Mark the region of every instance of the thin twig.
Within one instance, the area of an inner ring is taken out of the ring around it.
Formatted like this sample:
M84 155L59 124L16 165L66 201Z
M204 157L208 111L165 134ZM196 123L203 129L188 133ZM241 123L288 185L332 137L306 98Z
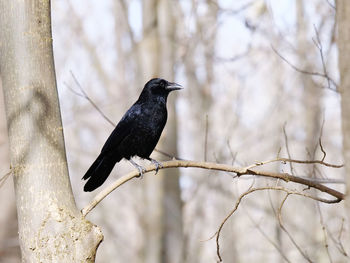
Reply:
M287 195L297 195L313 199L319 201L329 203L329 202L333 202L333 200L324 199L313 196L297 191L289 189L282 187L268 187L250 188L245 192L239 196L234 207L230 212L224 219L220 225L217 231L208 240L213 239L211 238L216 237L216 247L217 255L221 263L222 259L220 252L220 246L219 242L220 234L223 228L223 227L227 221L235 212L238 208L243 198L251 193L258 191L267 190L273 190L282 191L287 193ZM286 197L283 202L284 203ZM281 205L280 208L281 210Z
M228 58L226 58L216 57L215 60L219 62L229 62L231 63L246 57L250 52L251 50L251 45L250 43L246 50L241 53L238 54L232 57Z
M204 160L206 163L207 159L207 155L208 141L208 115L206 115L205 131L204 146Z
M338 237L337 243L339 244L340 250L344 256L349 257L345 249L341 240L343 232L344 232L344 218L342 218L342 222Z
M103 113L103 112L94 102L87 94L80 84L76 77L71 70L70 73L74 81L79 89L81 93L80 95L79 94L79 93L75 91L74 93L86 99L100 114L102 117L114 127L117 125ZM74 90L72 89L65 83L66 86L72 91Z
M349 258L349 257L345 249L341 239L344 231L344 218L342 218L342 220L338 236L335 238L332 233L333 232L329 232L329 236L334 243L335 243L336 247L341 254L346 257Z
M227 146L229 150L232 160L231 159L231 164L232 166L235 162L237 156L237 152L234 153L231 147L230 142L231 141L227 140Z
M12 171L10 171L4 175L0 178L0 188L1 188L12 173Z
M278 210L278 220L280 227L287 235L293 244L304 258L309 262L311 263L313 262L309 257L301 248L297 243L289 232L283 224L282 221L282 209L285 202L291 193L287 192L285 197L282 201L280 206Z
M286 131L286 123L284 123L283 127L283 131L285 142L285 144L289 160L290 159L292 159L291 156L290 149L289 151L288 137ZM290 167L292 175L295 175L294 170L292 163L293 162L289 162Z
M272 50L285 62L296 71L300 73L315 76L322 77L327 79L328 80L336 87L338 86L336 82L327 75L326 75L323 73L315 72L302 69L301 69L294 65L284 57L271 45ZM329 87L330 90L336 92L338 92L337 89L334 89Z
M328 74L325 63L323 52L323 47L319 37L319 33L314 23L314 28L316 36L316 42L314 39L314 42L316 46L319 51L322 65L323 69L323 73L325 77L327 80L328 85L328 89L331 89L331 80Z
M323 156L321 160L323 162L326 157L326 152L323 147L322 142L323 129L324 127L325 121L324 116L323 114L323 119L320 131L319 143L320 149L323 154Z
M323 217L320 205L317 201L316 203L317 209L319 213L320 219L320 225L321 225L324 236L324 246L326 250L329 260L330 263L333 263L333 261L330 254L328 240L328 231L323 219Z
M286 162L290 163L307 164L320 164L328 167L335 168L341 168L345 166L343 164L337 165L339 164L332 164L325 162L322 160L301 160L285 158L277 158L275 159L269 160L255 163L246 167L245 168L245 169L249 169L260 166L270 163L275 162L281 162L286 163Z
M263 236L279 253L281 256L286 262L291 263L291 262L287 257L284 252L281 246L278 244L271 238L268 235L262 228L253 218L245 209L243 209L247 215L250 220ZM268 193L270 205L275 215L277 214L274 207L271 199L270 190ZM242 206L244 207L243 204Z
M326 0L326 1L331 8L335 10L336 10L336 6L333 4L328 0Z
M171 159L181 160L185 160L177 156L171 155L163 151L156 148L155 147L154 151L159 153Z
M309 179L311 181L323 184L346 184L345 180L341 179L337 179L321 178L317 178L306 176L299 176L300 178Z

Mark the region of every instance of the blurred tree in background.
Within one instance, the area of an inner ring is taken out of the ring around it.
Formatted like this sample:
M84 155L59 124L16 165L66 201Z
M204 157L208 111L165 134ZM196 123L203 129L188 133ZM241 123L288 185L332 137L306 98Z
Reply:
M345 163L345 168L334 169L316 164L273 162L265 165L261 168L274 172L284 172L321 182L341 192L345 192L346 171L349 171L349 115L348 104L350 37L350 4L345 0L333 1L319 0L305 1L249 0L229 1L203 0L196 1L144 0L119 0L85 1L52 1L53 40L57 80L70 176L74 195L79 208L84 207L96 193L83 193L81 177L97 155L113 127L84 97L79 86L109 119L117 123L124 112L136 99L145 82L153 77L162 77L183 85L185 89L168 100L168 122L153 157L163 161L173 157L230 164L243 167L256 163L281 157L303 160L322 160L336 164ZM257 191L243 198L238 209L226 223L220 236L220 252L224 262L349 262L348 249L350 242L349 206L344 203L328 204L271 189L275 187L284 187L322 198L327 195L299 185L255 176L237 177L233 174L206 170L184 169L164 169L156 176L149 174L142 180L133 180L112 193L87 216L89 220L102 228L105 238L98 251L96 262L213 262L217 260L216 241L210 238L233 208L240 195L252 187L270 187L271 190ZM0 262L19 262L16 234L14 198L9 197L0 214ZM5 127L1 127L1 173L7 173L8 162ZM106 185L133 169L128 163L121 162L115 168ZM0 195L10 196L12 185L8 182L1 188Z

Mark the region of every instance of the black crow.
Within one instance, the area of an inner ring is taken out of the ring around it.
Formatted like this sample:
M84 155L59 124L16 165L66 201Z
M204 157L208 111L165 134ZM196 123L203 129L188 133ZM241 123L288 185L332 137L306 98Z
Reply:
M158 142L167 120L167 111L166 104L169 93L174 90L178 90L182 88L179 84L169 82L163 79L155 78L147 82L142 91L138 99L124 115L105 143L98 157L85 174L82 179L88 180L84 187L84 191L89 192L94 190L103 184L111 172L116 163L124 158L130 161L139 171L142 177L143 168L131 159L134 155L151 161L156 165L157 169L162 165L149 157Z

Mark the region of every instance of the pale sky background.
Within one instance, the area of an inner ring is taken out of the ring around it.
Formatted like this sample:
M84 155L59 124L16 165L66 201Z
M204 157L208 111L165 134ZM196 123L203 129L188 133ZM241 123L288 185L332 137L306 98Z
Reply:
M216 54L218 58L229 58L244 53L249 43L262 50L271 51L271 45L274 46L274 40L260 33L252 33L244 24L245 19L249 20L253 25L259 27L266 24L271 26L265 29L283 39L278 51L293 63L298 64L294 55L295 37L295 1L290 0L284 1L271 0L257 2L242 13L233 15L228 12L221 12L218 18L218 28ZM118 122L121 116L118 112L122 112L127 109L120 108L118 102L109 97L104 93L103 84L97 79L95 70L89 59L78 38L69 35L73 30L66 30L70 27L74 27L74 23L67 25L67 19L64 15L69 8L66 1L54 1L53 6L53 27L54 49L57 73L57 79L65 131L69 130L75 119L82 115L72 116L70 108L72 103L68 99L73 99L75 105L87 105L86 101L73 95L63 83L75 86L69 71L72 71L91 98L99 98L95 101L114 122ZM220 62L215 68L216 80L213 87L219 94L228 89L229 85L238 85L243 91L242 95L248 103L238 106L232 103L231 110L241 115L241 124L252 129L270 119L271 105L277 95L275 89L271 70L268 63L263 63L266 59L257 54L255 61L247 61L243 59L238 62ZM108 75L115 74L115 63L118 59L115 55L115 38L112 34L114 26L112 6L112 0L88 1L69 1L77 15L81 18L84 34L95 46L98 54L103 62L103 68ZM340 131L340 107L338 94L326 89L323 104L326 125L325 132ZM141 1L132 0L130 6L129 19L137 41L141 38L142 21L141 6ZM91 134L81 131L84 150L91 150L101 146L113 128L101 121L104 137L95 139ZM281 97L280 103L297 100L301 90L297 86L296 74L288 74L283 76L284 80L283 89L290 90L288 97ZM186 115L189 105L183 100L185 91L192 88L187 86L183 74L182 62L178 61L176 81L184 86L185 90L178 96L177 110L179 115ZM337 79L336 49L334 44L329 54L333 59L328 62L328 70L333 77ZM193 18L190 7L190 1L182 0L181 4L186 14L185 24L187 28L193 27ZM221 7L230 10L236 10L248 3L248 1L223 1L219 2ZM191 143L184 135L186 131L180 131L180 157L193 159L191 152L182 150L182 146ZM312 23L316 25L320 23L319 16L313 14L315 8L306 8ZM301 141L305 136L302 129L295 129L293 136ZM333 144L340 147L342 141L340 136L332 136ZM329 46L325 40L328 36L319 35L326 53ZM327 12L330 8L326 0L319 12ZM295 71L281 60L280 65L290 72ZM199 62L196 71L200 78L203 65ZM339 120L337 125L327 126L327 122L334 122L335 118ZM223 96L217 95L216 99L229 104ZM280 60L277 55L273 53L268 59ZM264 8L268 9L269 17L263 16ZM306 2L311 7L316 4L314 0ZM285 119L291 126L295 119ZM199 5L197 12L203 12L203 6ZM310 24L310 37L315 35ZM299 113L299 108L289 109ZM94 143L86 143L93 139ZM92 114L99 115L93 110ZM142 86L134 88L140 90ZM223 146L226 142L220 142ZM270 19L272 23L266 20Z

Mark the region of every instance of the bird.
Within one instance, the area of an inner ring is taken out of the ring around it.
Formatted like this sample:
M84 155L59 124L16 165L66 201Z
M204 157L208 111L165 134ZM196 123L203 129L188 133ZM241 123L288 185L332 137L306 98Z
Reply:
M153 78L146 83L136 102L128 109L119 122L106 141L100 153L97 158L86 172L82 179L87 181L84 187L84 192L90 192L101 186L105 182L115 165L124 158L130 161L133 166L139 170L139 176L143 176L144 168L133 161L132 157L136 156L150 161L156 165L156 173L162 165L157 161L149 157L158 142L167 120L167 109L166 104L169 93L173 91L182 89L181 85L166 80L161 78Z

